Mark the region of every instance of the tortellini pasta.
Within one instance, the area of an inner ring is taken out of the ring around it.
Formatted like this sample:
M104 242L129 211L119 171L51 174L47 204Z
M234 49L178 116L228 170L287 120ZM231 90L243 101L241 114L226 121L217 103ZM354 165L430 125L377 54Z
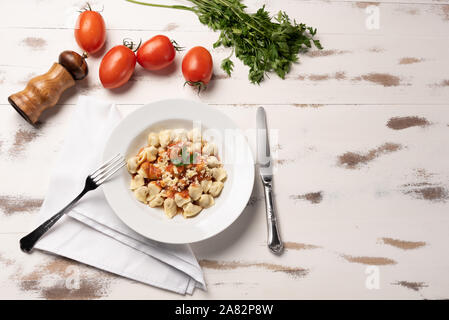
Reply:
M159 135L153 132L151 132L148 136L148 145L156 147L160 146L159 145Z
M196 216L204 209L212 207L215 203L215 198L221 194L227 177L227 173L220 160L220 156L216 144L203 140L200 128L195 128L189 131L184 129L163 130L158 132L150 132L147 136L147 145L140 149L136 155L128 158L127 163L127 170L131 174L130 189L137 200L152 208L162 207L167 218L173 218L180 212L184 218L190 218Z
M183 129L176 129L172 131L172 141L175 142L183 142L188 140L188 136L186 131Z
M164 198L159 194L156 195L151 197L151 198L148 202L150 207L156 207L161 206L164 202Z
M218 197L222 190L224 186L224 183L222 182L216 181L212 183L210 189L209 188L209 193L214 197Z
M219 168L214 168L211 170L213 178L217 181L224 181L222 180L226 179L227 175L226 170L221 167L217 167Z
M146 198L147 200L148 189L146 186L142 186L134 190L134 194L137 200L144 203L148 203L147 202Z
M214 198L209 194L202 194L198 201L198 204L203 208L208 208L214 205Z
M183 207L183 215L185 218L190 217L192 217L198 214L202 209L202 207L191 203L189 202L188 204Z
M148 190L149 196L154 196L160 193L162 189L158 184L153 181L148 184Z
M138 168L137 174L145 178L148 178L148 173L150 164L149 162L145 162L141 164L139 170Z
M145 185L144 177L138 174L131 179L130 189L133 190Z
M169 130L164 130L159 133L159 142L161 146L161 147L165 148L171 141L171 131Z
M129 173L134 174L136 173L139 165L138 162L138 157L132 157L127 160L127 168L129 172Z
M201 137L201 132L200 128L193 128L192 130L188 132L188 139L193 142L196 143L201 142L202 136Z
M212 184L212 180L202 180L201 182L201 186L203 190L204 193L207 193L209 190Z
M208 157L206 162L208 167L213 168L218 167L220 164L219 160L214 156L210 156Z
M190 198L195 201L198 200L203 192L201 185L197 184L191 184L188 189Z
M144 148L139 155L139 164L141 164L146 161L151 162L155 161L157 157L158 151L158 149L154 146L151 146Z
M179 193L176 193L174 197L175 202L178 207L182 207L186 204L190 202L191 202L191 200L190 196L184 196Z
M217 146L213 143L209 143L205 144L202 150L202 151L204 155L211 155L213 156L217 154Z
M164 211L166 215L170 218L173 218L177 213L177 206L173 198L166 198L164 201Z

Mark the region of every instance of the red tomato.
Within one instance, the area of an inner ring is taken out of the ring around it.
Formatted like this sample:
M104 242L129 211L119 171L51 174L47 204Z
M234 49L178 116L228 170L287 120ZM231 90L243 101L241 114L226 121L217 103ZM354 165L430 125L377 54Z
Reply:
M212 57L208 50L201 46L197 46L189 50L184 57L182 63L182 72L188 84L198 86L207 85L212 77L213 63Z
M148 70L158 70L162 69L166 67L172 63L176 55L176 51L172 43L169 38L163 35L156 35L147 41L141 46L137 52L137 62L144 68Z
M75 38L79 46L85 51L89 53L94 53L101 49L105 43L106 37L106 28L105 23L101 14L95 11L87 10L80 14L77 20L75 30Z
M129 48L124 45L117 45L109 50L103 58L100 65L99 72L100 81L105 88L116 88L121 86L129 80L133 73L135 68L136 62L136 57L134 52Z

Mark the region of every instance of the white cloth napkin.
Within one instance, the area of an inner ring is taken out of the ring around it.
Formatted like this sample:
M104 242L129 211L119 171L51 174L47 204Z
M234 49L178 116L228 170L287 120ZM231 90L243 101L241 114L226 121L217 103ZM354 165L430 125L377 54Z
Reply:
M138 281L182 294L191 294L196 286L205 290L205 283L201 269L189 246L165 244L148 239L138 234L123 224L108 205L100 187L84 196L76 206L64 217L36 244L36 248L63 256ZM101 165L103 149L111 131L122 119L115 105L89 97L82 96L78 100L60 156L55 165L45 200L38 216L39 223L43 222L69 203L83 189L86 176Z

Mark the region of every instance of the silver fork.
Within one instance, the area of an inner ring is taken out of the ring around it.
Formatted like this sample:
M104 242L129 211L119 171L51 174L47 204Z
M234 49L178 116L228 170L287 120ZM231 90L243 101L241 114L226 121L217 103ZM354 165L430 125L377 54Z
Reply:
M21 250L27 253L31 252L34 246L39 239L71 208L88 192L96 189L126 164L125 159L119 154L118 154L112 158L101 166L86 178L85 186L81 193L65 207L38 227L33 231L21 239L20 240L20 246Z

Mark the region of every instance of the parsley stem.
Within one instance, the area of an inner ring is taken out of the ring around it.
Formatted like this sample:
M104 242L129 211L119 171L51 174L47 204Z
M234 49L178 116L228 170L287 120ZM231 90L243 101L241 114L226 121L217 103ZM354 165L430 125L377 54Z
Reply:
M215 0L218 2L224 5L229 7L234 14L238 17L248 26L252 28L257 31L263 35L265 33L253 25L247 22L245 18L246 17L242 17L239 12L237 12L233 6L229 2L220 0Z
M156 7L168 8L185 10L189 11L196 12L195 8L186 6L178 5L171 5L153 4L144 2L133 0L124 0L126 1L137 4L149 6Z

